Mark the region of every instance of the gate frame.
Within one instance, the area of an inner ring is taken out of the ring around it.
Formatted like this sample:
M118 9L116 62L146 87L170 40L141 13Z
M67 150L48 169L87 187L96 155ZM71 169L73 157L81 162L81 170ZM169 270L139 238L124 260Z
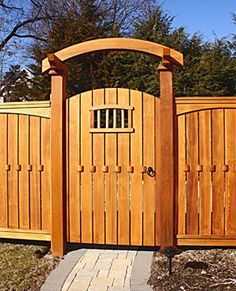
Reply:
M161 142L158 148L160 161L156 161L156 169L159 175L156 191L160 193L160 214L161 228L159 233L162 246L174 245L176 240L174 220L175 216L175 192L177 188L177 164L176 137L175 139L177 123L176 120L174 96L173 89L173 64L183 67L183 55L179 52L165 46L152 42L137 39L119 38L109 38L105 39L99 39L85 42L68 47L59 51L54 54L49 54L47 58L42 61L42 72L51 75L51 138L50 142L51 148L51 166L52 224L51 242L52 254L61 256L65 253L66 233L66 205L65 201L66 193L66 166L65 149L66 133L65 129L66 107L65 103L66 97L66 87L67 67L65 61L72 58L94 52L109 51L128 51L144 53L157 57L161 57L162 61L158 68L160 76L160 136Z

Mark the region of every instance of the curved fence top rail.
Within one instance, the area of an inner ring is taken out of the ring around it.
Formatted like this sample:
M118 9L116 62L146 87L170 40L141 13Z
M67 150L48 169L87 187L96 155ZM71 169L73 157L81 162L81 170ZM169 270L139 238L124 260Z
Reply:
M194 97L177 97L175 98L175 102L177 107L176 110L176 114L178 115L187 114L193 112L204 110L223 109L236 109L236 96L216 96L208 97L200 96L196 96Z
M51 106L51 102L49 101L28 101L26 102L8 102L0 103L0 114L19 114L36 116L41 117L50 118Z
M83 42L63 49L55 53L56 57L58 57L62 62L70 59L75 57L95 52L104 51L110 51L114 50L121 51L131 51L144 53L155 56L160 57L173 63L181 67L183 66L183 54L175 50L165 46L152 42L138 39L122 38L108 38L104 39L99 39ZM48 58L45 58L42 62L42 72L47 71L50 67Z

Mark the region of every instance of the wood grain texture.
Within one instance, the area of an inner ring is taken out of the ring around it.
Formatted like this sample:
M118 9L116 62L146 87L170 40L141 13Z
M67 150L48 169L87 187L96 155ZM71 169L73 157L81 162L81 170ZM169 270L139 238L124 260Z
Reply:
M198 234L198 174L196 170L196 167L198 163L198 144L199 140L198 133L198 113L191 113L186 116L186 122L187 144L187 163L190 167L190 171L187 174L187 183L186 187L187 195L187 234Z
M129 165L129 135L121 133L118 136L118 165L121 166L121 171L118 175L118 244L124 245L128 245L130 243L129 228L130 230L129 211L129 175L126 170ZM118 103L124 105L129 105L129 89L119 89L118 94Z
M69 108L68 117L68 150L68 169L69 173L68 178L68 216L69 222L68 220L69 226L68 224L69 240L71 242L80 242L80 174L77 170L79 163L79 111L78 113L79 97L75 96L67 100Z
M202 166L203 170L200 174L200 199L199 234L211 234L211 172L209 172L209 166L211 163L211 113L208 109L208 111L203 111L199 112L199 148L200 154L199 164Z
M219 97L219 96L215 97L211 96L212 97L204 97L198 96L196 99L196 95L195 97L179 97L175 98L175 102L177 107L177 115L179 115L189 113L196 111L215 109L228 108L236 108L236 101L235 96L226 96L228 97L223 96Z
M30 117L30 132L29 136L30 140L30 163L32 166L32 171L30 171L30 228L33 229L40 229L41 212L40 205L41 196L40 189L40 182L37 168L39 164L39 142L40 144L39 136L39 132L40 128L39 125L40 121L39 117Z
M135 108L132 106L127 106L114 103L109 103L111 104L107 104L95 105L94 103L90 110L92 111L96 110L100 109L98 110L105 109L121 109L132 110ZM93 91L96 92L103 91L105 95L107 91L112 90L116 91L117 90L114 88L109 89L98 89Z
M11 239L20 239L29 240L50 241L51 239L51 235L42 231L37 231L29 230L11 229L0 229L0 238Z
M52 251L54 255L58 255L60 256L64 254L65 245L66 229L65 209L66 189L65 179L66 175L66 163L65 159L66 155L66 147L65 112L66 108L65 99L65 75L58 75L56 72L52 71L52 75L51 86L51 125L50 129L51 141L51 191L52 221L52 233L51 231L52 239Z
M121 50L130 51L134 51L138 52L145 53L163 58L163 59L168 58L174 63L182 67L183 65L183 55L179 52L162 45L152 42L138 39L122 38L107 38L103 39L92 40L73 45L59 51L55 53L55 56L63 62L71 58L94 52L114 50L123 51ZM42 61L42 72L49 70L50 66L48 58L47 58Z
M131 152L130 163L134 168L134 173L132 173L130 177L131 181L131 244L136 245L142 245L143 241L142 224L142 174L140 171L140 165L142 165L143 146L142 121L142 93L140 92L131 91L131 103L135 109L133 113L133 125L135 130L131 137Z
M93 176L93 181L94 185L93 189L94 193L93 198L94 196L94 219L93 223L94 223L93 227L94 235L94 243L98 243L103 244L104 242L104 196L105 192L104 177L104 173L102 172L102 168L104 164L104 156L105 146L104 142L105 137L103 133L98 135L93 135L93 149L92 147L93 155L93 163L96 167L96 171ZM101 105L104 104L104 89L100 89L102 90L97 90L93 91L93 106Z
M160 130L160 98L154 98L155 102L155 159L156 179L156 185L160 184L159 183L158 181L160 178L161 167L160 164L160 147L161 143ZM156 187L155 193L156 195L156 199L154 207L154 209L156 212L155 233L156 231L155 244L155 245L160 246L161 242L161 192L159 187Z
M233 238L226 239L222 238L220 239L216 239L213 237L209 237L211 238L202 239L198 238L194 239L188 238L190 239L177 239L177 245L180 246L216 246L223 247L221 246L230 247L235 247L236 243L236 240Z
M17 177L18 173L16 172L17 156L18 149L17 148L17 115L11 114L9 114L8 117L8 162L10 165L10 170L8 173L8 203L9 223L9 227L12 228L18 228L19 224L18 199L18 179Z
M117 223L116 194L117 196L116 187L116 177L115 168L117 160L117 134L110 134L105 136L105 145L106 150L105 155L106 163L109 167L109 171L106 175L106 224L105 222L106 227L105 232L106 230L106 244L117 244ZM106 89L105 100L106 104L114 104L116 101L116 89Z
M232 235L236 236L236 210L235 212L236 206L236 143L235 139L236 133L236 110L230 109L225 110L225 131L226 129L225 136L225 162L229 167L229 172L226 173L226 186L225 191L226 189L225 220L226 218L225 225L225 235Z
M212 110L212 154L213 164L216 165L216 170L213 174L212 197L212 234L224 234L224 217L225 219L224 210L224 174L222 170L222 166L224 165L224 141L225 143L224 134L224 113L222 109L217 110Z
M22 115L20 116L19 117L19 163L22 167L22 169L19 174L19 202L20 224L20 228L25 229L29 229L30 227L30 200L29 193L30 195L29 188L29 173L27 170L27 166L29 163L29 147L30 143L29 138L29 116L26 116Z
M8 227L8 212L7 187L7 172L5 169L5 167L7 163L7 115L5 114L0 114L0 138L1 142L0 161L0 212L0 227Z
M160 160L160 164L161 170L160 175L157 186L161 194L160 198L161 210L161 245L166 246L173 245L175 240L174 235L174 211L175 191L174 187L175 175L175 162L177 158L174 154L175 150L174 127L175 120L174 113L173 87L172 74L172 69L170 63L168 67L159 66L160 76L160 133L161 137L160 154L159 152Z
M186 134L185 129L185 116L183 115L178 117L178 234L185 234L186 232L186 219L185 221L186 215L186 172L185 174L184 169L186 162L186 155L185 138Z
M50 118L50 101L39 101L33 102L35 101L31 101L29 102L6 102L0 103L0 114L8 113L11 114L19 114L26 115L39 116L43 117Z
M155 162L154 157L155 153L154 142L154 128L155 124L154 97L150 97L150 95L143 94L143 155L143 164L148 167L152 167L155 171ZM144 197L143 201L144 205L144 212L143 219L144 217L143 226L143 244L149 246L154 245L155 238L155 234L154 230L155 224L154 210L155 198L154 185L155 177L151 177L145 172L143 176L144 186Z
M81 218L82 219L81 224L82 231L81 236L81 242L86 243L91 243L93 238L92 229L92 202L93 204L92 197L92 175L90 171L90 167L92 164L92 159L91 134L89 133L90 125L90 119L89 110L92 105L92 91L81 94L81 154L81 164L84 165L84 172L81 173L81 200L82 206L81 204L82 209Z
M50 169L50 165L51 161L50 156L50 120L42 117L41 122L41 163L43 166L43 170L41 174L41 183L42 215L42 228L43 230L48 232L49 234L51 231L51 201L50 180L51 173Z

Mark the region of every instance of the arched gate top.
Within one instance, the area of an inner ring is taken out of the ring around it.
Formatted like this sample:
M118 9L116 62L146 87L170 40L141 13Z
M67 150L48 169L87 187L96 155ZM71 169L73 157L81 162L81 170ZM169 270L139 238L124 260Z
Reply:
M175 50L157 43L152 42L138 39L124 38L106 38L104 39L100 39L92 40L73 45L69 47L63 49L55 53L55 56L63 62L72 58L83 55L95 52L104 51L110 51L114 50L121 51L131 51L144 53L155 56L160 57L165 61L165 60L175 64L181 67L183 66L183 54ZM42 63L42 72L46 72L50 68L50 64L48 58L45 58Z

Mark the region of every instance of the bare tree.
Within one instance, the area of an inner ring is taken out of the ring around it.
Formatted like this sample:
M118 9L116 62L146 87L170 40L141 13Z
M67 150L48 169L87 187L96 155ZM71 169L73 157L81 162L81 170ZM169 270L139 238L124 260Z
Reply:
M20 1L4 0L0 0L0 44L0 51L2 51L11 40L15 38L30 38L37 39L42 41L46 39L41 38L30 32L30 27L37 22L42 21L46 17L42 14L43 10L43 5L40 1L36 0L26 0Z

